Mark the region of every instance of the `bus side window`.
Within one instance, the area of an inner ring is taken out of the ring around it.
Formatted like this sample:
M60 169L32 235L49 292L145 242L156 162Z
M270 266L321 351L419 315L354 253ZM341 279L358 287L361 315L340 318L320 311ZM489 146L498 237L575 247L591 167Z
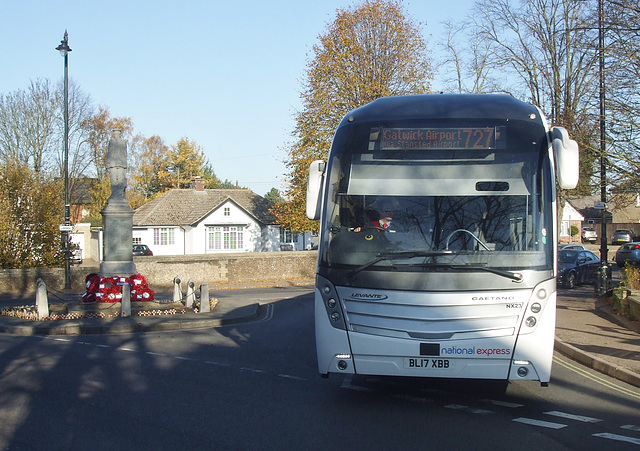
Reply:
M340 220L340 225L343 227L352 228L357 226L359 222L359 219L362 215L362 202L353 196L344 195L340 197L340 214L339 212Z

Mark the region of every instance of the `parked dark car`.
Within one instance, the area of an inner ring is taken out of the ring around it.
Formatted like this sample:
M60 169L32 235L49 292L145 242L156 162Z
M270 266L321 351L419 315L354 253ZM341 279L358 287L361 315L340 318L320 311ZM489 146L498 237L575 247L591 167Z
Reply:
M136 256L152 256L153 252L151 251L147 245L141 244L137 244L139 245L133 245L133 255Z
M638 265L640 262L640 242L632 242L634 243L629 243L622 246L616 251L615 260L618 267L623 268L627 262L632 265Z
M560 250L558 254L558 270L557 283L567 288L573 288L580 284L589 284L594 282L595 274L601 263L600 259L593 253L587 250Z
M613 232L612 239L612 244L622 244L629 243L633 242L633 232L629 230L616 230Z

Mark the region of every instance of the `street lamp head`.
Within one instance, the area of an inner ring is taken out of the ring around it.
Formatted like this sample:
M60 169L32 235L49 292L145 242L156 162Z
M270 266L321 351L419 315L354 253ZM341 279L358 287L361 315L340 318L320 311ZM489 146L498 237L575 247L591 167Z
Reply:
M56 47L56 51L57 49L64 58L72 49L68 46L68 34L66 30L65 31L63 39L58 47Z

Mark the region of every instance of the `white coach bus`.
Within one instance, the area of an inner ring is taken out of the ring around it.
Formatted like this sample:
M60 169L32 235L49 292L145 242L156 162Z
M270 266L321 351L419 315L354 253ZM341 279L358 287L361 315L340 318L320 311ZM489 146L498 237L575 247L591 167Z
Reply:
M540 109L506 95L433 95L384 97L346 114L336 131L327 161L314 161L310 167L307 194L307 217L321 220L315 296L315 329L319 372L326 377L329 373L509 380L534 380L546 386L550 378L555 329L557 242L556 181L563 188L574 188L578 181L578 146L562 127L549 127Z

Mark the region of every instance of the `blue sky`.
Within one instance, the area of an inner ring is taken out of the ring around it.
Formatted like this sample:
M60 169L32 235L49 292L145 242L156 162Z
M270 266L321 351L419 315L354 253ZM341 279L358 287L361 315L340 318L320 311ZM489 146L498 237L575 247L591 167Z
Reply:
M170 146L184 136L200 145L219 178L235 181L262 195L274 187L281 189L284 171L285 144L291 141L295 113L300 107L299 94L311 48L335 16L336 9L353 5L354 1L322 0L235 0L126 0L69 0L65 2L46 0L0 0L2 15L0 39L3 44L3 63L0 72L0 94L27 88L31 79L46 78L55 83L63 78L63 60L55 49L67 29L69 34L69 76L99 105L109 107L112 117L131 117L136 132L146 137L158 135ZM404 6L408 16L424 24L424 32L432 44L442 32L441 21L465 15L473 5L473 0L405 0Z

